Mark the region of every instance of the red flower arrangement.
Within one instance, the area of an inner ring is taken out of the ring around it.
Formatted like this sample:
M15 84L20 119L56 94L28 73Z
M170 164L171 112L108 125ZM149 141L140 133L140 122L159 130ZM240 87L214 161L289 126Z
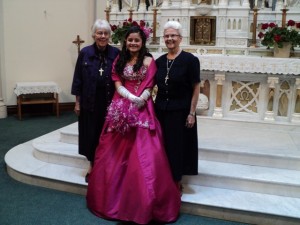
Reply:
M140 20L139 23L136 21L134 21L130 18L123 21L123 24L115 25L110 25L113 33L111 37L112 37L112 42L115 44L119 43L118 42L122 43L124 39L126 33L130 27L136 26L143 30L145 34L147 39L149 39L151 32L152 34L152 29L150 28L148 22L147 24L144 20Z
M261 32L259 32L258 37L263 40L261 40L261 44L265 46L268 48L273 47L275 43L280 48L282 48L284 42L288 42L291 43L292 47L293 48L300 45L300 22L296 22L292 20L289 20L285 27L279 27L277 24L273 23L265 23L261 25Z

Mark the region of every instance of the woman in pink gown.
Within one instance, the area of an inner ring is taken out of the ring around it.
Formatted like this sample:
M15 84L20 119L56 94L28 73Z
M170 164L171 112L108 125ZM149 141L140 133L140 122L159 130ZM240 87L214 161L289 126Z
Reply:
M180 192L173 181L163 144L161 127L154 113L154 105L150 93L154 83L154 77L156 70L155 60L147 53L146 42L146 37L143 31L137 27L133 27L127 32L120 56L116 59L113 67L112 78L115 82L116 90L111 104L108 109L108 113L100 139L96 152L94 166L89 177L87 196L87 206L97 216L108 219L134 222L140 224L146 224L151 221L164 222L172 222L176 220L179 214L180 204Z

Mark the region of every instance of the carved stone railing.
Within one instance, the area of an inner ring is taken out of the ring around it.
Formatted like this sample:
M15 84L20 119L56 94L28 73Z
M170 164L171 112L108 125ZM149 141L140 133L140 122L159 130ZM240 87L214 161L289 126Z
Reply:
M220 119L224 118L238 120L242 120L261 121L275 123L279 122L292 123L300 123L300 58L295 58L283 59L270 57L240 56L201 55L195 54L200 59L201 75L201 94L206 96L206 98L200 97L204 101L208 100L208 109L203 108L198 110L198 114ZM155 58L162 54L153 53Z

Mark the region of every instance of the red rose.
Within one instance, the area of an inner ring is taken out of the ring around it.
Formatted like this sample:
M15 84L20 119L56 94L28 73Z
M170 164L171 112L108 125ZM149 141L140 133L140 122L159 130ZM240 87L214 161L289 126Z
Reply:
M111 25L111 30L114 31L118 28L116 27L118 26L114 25L112 27Z
M264 23L261 25L261 29L265 30L266 29L269 27L268 23Z
M264 34L261 32L259 32L258 36L260 39L264 37Z
M128 21L129 22L131 23L132 22L132 18L129 18Z
M140 26L143 27L146 25L144 20L140 20Z
M138 23L135 21L133 21L132 24L132 26L138 26Z
M295 25L295 21L291 20L289 20L287 24L289 26L294 26Z
M274 41L277 42L279 42L281 40L281 36L279 35L275 35L274 37Z
M269 23L269 27L272 28L273 28L277 25L274 23Z
M300 30L300 22L298 23L296 23L296 28L299 28Z
M123 26L128 26L128 22L124 21L123 24Z

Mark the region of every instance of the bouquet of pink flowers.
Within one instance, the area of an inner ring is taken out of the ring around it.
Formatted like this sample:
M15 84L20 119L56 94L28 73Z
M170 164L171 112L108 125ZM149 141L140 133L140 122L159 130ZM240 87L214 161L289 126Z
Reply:
M129 101L130 100L123 98L119 98L121 99L113 100L112 102L108 108L107 117L106 116L107 121L109 124L109 128L117 131L123 134L129 130L131 126L132 127L136 126L138 120L138 116L139 114L137 106Z
M152 29L150 28L148 22L147 24L144 20L140 20L140 22L134 21L130 18L128 19L123 21L123 24L115 25L111 25L111 28L113 33L111 37L112 37L112 42L115 44L119 43L118 42L122 43L124 39L126 33L130 27L136 26L140 28L145 34L147 39L149 39L151 32L152 34Z

